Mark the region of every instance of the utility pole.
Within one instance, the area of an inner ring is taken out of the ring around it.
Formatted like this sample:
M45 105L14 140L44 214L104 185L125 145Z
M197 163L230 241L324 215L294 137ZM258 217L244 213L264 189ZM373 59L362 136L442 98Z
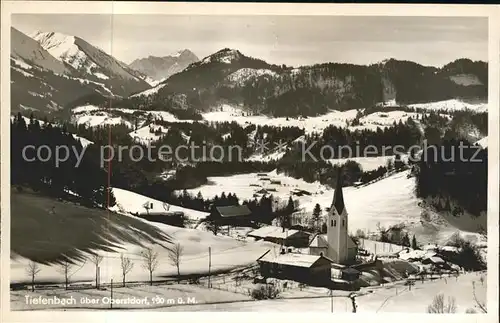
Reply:
M111 296L110 307L112 310L113 306L113 279L111 279L111 285L110 290Z
M334 290L330 289L331 306L331 313L333 313L333 291Z
M97 274L96 285L96 289L99 289L100 281L100 267L98 267L97 270Z
M355 313L357 312L356 295L357 297L357 295L353 293L348 296L350 297L352 304L352 312Z
M209 247L209 259L208 276L208 288L211 288L211 247Z

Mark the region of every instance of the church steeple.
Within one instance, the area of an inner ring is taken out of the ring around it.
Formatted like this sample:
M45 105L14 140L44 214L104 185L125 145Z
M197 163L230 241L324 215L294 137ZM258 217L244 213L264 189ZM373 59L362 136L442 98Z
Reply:
M345 207L342 188L342 167L338 168L337 178L337 182L334 193L334 196L331 207L333 208L334 207L338 214L342 214L345 208Z
M342 169L339 167L337 175L337 183L335 188L334 195L328 216L327 236L328 244L328 249L327 253L328 257L336 263L343 264L347 262L349 257L348 250L348 216L343 197L342 182Z

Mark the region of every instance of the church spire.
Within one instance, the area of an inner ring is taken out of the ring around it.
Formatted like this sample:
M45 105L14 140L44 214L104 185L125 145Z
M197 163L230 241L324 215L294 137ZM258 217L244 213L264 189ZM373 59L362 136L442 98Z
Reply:
M345 208L342 189L342 169L341 165L338 169L337 180L337 184L335 188L333 201L332 203L332 207L334 207L338 214L342 214Z

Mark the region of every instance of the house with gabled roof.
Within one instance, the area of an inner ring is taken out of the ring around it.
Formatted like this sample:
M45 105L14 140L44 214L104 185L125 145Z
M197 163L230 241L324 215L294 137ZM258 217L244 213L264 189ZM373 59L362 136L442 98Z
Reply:
M326 257L306 254L278 252L274 250L269 250L257 260L260 268L260 272L263 277L271 277L281 279L287 279L318 286L327 286L331 281L331 265L332 261Z
M215 219L221 224L243 225L247 224L251 222L251 217L252 213L249 208L245 205L237 205L233 206L221 206L215 207L216 214L215 215Z

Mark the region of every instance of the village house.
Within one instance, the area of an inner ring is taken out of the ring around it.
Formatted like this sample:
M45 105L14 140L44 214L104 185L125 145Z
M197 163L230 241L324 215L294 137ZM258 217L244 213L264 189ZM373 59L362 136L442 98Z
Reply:
M260 268L260 272L263 277L271 277L281 279L287 279L305 283L315 286L328 286L331 282L331 260L325 257L304 254L288 253L277 253L272 250L269 250L257 260Z
M215 218L219 223L221 225L239 225L243 226L247 225L251 223L251 216L252 214L249 208L245 205L237 205L235 206L220 206L215 208L216 211Z
M308 246L310 235L309 233L303 231L292 229L285 229L284 231L282 227L272 226L265 226L253 231L252 231L247 234L248 237L252 237L256 240L262 240L271 242L285 246L290 246L298 248L304 248Z

